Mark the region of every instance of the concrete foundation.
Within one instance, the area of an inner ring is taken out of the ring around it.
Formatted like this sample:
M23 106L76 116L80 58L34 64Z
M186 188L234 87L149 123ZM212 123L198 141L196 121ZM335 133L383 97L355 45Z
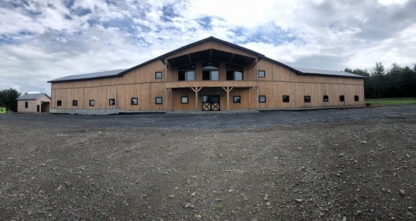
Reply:
M121 109L51 109L51 113L58 114L70 114L89 115L103 115L118 114L124 110Z

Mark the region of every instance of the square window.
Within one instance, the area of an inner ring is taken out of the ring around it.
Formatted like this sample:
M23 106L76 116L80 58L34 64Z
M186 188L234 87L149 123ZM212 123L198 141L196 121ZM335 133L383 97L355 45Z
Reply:
M181 99L181 104L188 104L188 97L186 96L182 96Z
M28 108L28 102L25 102L25 108Z
M359 100L359 96L357 95L354 96L354 101L358 102Z
M235 71L234 74L234 80L238 81L242 81L243 79L243 73L239 71Z
M62 101L60 100L57 101L57 106L62 106Z
M259 70L258 73L258 78L265 78L265 71L261 70Z
M241 103L241 97L239 96L233 96L233 103Z
M304 96L304 102L306 103L310 103L311 101L311 96Z
M323 102L329 102L329 98L328 95L324 95L323 98Z
M340 101L340 102L344 102L345 100L345 99L344 95L342 95L339 97Z
M115 99L109 99L109 106L114 106L115 104Z
M89 106L95 106L95 100L89 100Z
M162 72L155 72L155 79L162 79Z
M163 103L162 97L156 97L155 100L155 104L159 104L158 105Z
M131 105L138 105L138 98L131 98Z
M264 95L259 95L259 103L266 103L266 96Z
M73 100L73 103L72 101L73 106L77 106L77 100Z
M287 103L290 102L289 95L283 95L283 102Z

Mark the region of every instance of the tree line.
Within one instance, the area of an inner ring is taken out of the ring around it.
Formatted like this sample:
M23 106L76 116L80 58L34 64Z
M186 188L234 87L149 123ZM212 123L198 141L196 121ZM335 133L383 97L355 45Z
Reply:
M360 75L367 77L364 81L364 88L365 98L388 98L411 97L416 97L416 64L413 68L407 67L409 66L402 67L393 62L389 71L385 71L384 65L380 62L377 62L372 72L366 70L358 69L353 70L346 67L344 71Z
M0 107L6 107L7 110L10 110L16 112L17 110L17 103L16 99L20 97L21 93L14 89L10 88L11 89L5 89L0 91Z

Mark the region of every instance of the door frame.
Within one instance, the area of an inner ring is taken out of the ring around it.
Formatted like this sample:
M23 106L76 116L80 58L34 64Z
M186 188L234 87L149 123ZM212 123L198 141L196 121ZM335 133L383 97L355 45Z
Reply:
M202 106L202 111L221 111L220 98L222 96L218 95L210 95L206 94L201 96ZM218 102L212 102L211 98L213 97L217 97L218 98ZM204 102L204 96L207 96L209 101L210 102Z

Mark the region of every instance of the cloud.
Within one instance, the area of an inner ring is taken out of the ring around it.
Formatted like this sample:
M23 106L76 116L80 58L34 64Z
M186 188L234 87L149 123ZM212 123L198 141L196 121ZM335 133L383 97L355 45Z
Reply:
M14 87L22 92L31 91L50 92L50 86L46 81L68 75L126 68L131 67L174 49L207 37L212 36L252 49L269 57L293 66L326 69L340 70L346 67L367 69L371 70L375 62L382 61L387 67L391 63L395 62L402 66L413 66L416 36L415 15L416 1L396 0L349 0L345 1L313 0L274 1L260 0L234 1L214 0L210 1L200 0L129 0L125 1L107 0L27 0L23 1L3 0L0 5L0 89Z

